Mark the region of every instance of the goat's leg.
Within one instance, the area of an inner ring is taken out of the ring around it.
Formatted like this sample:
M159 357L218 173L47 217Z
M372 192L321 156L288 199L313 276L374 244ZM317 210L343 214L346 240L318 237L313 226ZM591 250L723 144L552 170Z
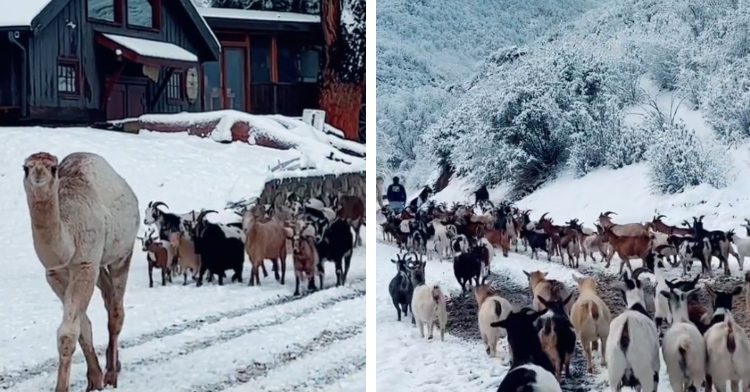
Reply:
M311 273L308 276L308 291L316 291L317 289L315 283L315 279L314 268L313 268Z
M297 271L297 273L295 273L295 290L294 294L295 296L299 296L300 294L299 288L300 284L300 275Z
M160 269L161 275L162 286L166 286L167 274L170 274L169 267L165 267Z
M153 266L150 262L148 267L149 277L149 287L152 288L153 288L153 279L152 275L154 267Z
M336 278L336 287L338 287L342 285L342 277L343 273L342 266L342 261L343 263L342 257L337 257L335 261L334 259Z
M318 276L319 278L319 284L320 290L323 290L324 286L324 279L325 275L324 266L323 262L324 263L323 259L320 259L316 267Z
M279 262L281 266L281 277L280 284L283 285L285 284L285 278L287 265L286 258L286 250L284 246L279 257Z
M94 347L92 333L91 323L86 313L82 313L80 320L80 335L78 341L82 349L87 365L87 378L88 384L85 392L103 389L103 373L98 360ZM65 292L69 282L67 274L48 270L46 276L48 283L60 300L64 301Z
M132 256L132 251L117 263L109 266L107 270L103 269L98 282L99 286L108 315L108 324L109 340L106 352L106 373L104 379L104 386L110 385L117 389L118 376L121 369L119 357L118 340L121 333L125 315L123 302Z

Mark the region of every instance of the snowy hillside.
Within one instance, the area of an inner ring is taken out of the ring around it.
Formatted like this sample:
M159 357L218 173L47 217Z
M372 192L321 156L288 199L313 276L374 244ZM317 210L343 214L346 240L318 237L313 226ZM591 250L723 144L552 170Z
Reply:
M661 192L672 193L699 183L707 183L721 187L732 181L731 171L720 153L734 143L750 136L747 103L748 71L746 57L750 50L746 27L750 21L750 12L735 1L689 2L678 1L618 0L605 12L594 11L550 34L548 38L520 49L497 52L487 59L486 66L467 80L468 91L447 110L443 111L423 137L416 167L423 171L414 175L424 184L435 178L439 163L449 163L460 174L472 176L476 183L512 184L514 200L521 197L566 169L572 169L579 177L599 167L618 168L644 160L652 166L651 175ZM696 115L683 121L672 121L669 104L660 106L660 114L652 110L637 126L627 120L632 112L651 107L655 92L673 94L673 106L694 111ZM681 165L688 165L685 178L675 179L669 176ZM675 152L674 156L662 156L661 149ZM704 126L710 137L701 134Z
M413 145L417 138L439 113L442 106L449 103L453 95L460 95L461 87L451 88L464 82L484 57L500 48L523 43L548 32L550 27L565 22L602 3L588 0L543 1L530 2L515 0L511 1L471 0L458 3L444 0L424 2L399 0L383 0L377 2L377 108L378 164L379 170L395 171L401 159L414 159Z
M235 391L365 390L365 247L356 247L346 287L336 288L332 266L326 266L326 289L300 298L293 297L294 279L291 257L287 264L286 285L281 286L271 277L261 279L262 287L248 287L249 267L245 263L243 284L229 283L221 288L215 283L182 286L182 277L175 278L175 283L149 288L146 256L136 244L125 297L125 324L120 339L121 370L117 392ZM0 212L7 223L1 248L5 256L0 287L2 306L0 313L0 389L17 392L48 391L54 388L58 358L55 335L62 317L61 303L46 283L44 271L34 251L21 167L25 156L43 150L61 157L78 150L102 154L129 183L137 195L142 212L153 199L163 201L176 213L203 208L223 209L227 202L259 195L269 174L268 167L300 155L296 150L281 151L238 143L222 144L192 136L143 132L139 135L84 129L0 128L5 149L0 156L0 182ZM107 316L97 289L87 310L93 326L93 338L103 367L107 338ZM79 347L74 357L71 391L83 391L86 386L86 367ZM313 156L319 169L336 169L321 156ZM158 269L153 280L160 282Z

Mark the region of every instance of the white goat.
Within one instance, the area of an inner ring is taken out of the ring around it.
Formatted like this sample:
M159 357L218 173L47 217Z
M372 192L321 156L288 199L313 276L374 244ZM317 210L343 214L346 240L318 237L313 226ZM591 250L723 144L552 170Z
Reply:
M652 249L655 249L661 245L664 250L658 253L662 255L667 257L667 261L669 261L671 265L676 265L677 259L677 253L675 248L670 244L669 235L662 233L650 230L649 232L652 242Z
M506 337L507 333L505 329L500 327L493 327L489 324L502 320L505 320L513 309L512 304L497 293L492 291L488 284L481 284L475 288L475 295L479 309L478 312L478 322L480 333L482 340L486 347L487 354L491 357L497 357L497 344L500 339Z
M428 339L433 339L433 332L436 322L440 331L441 341L444 341L445 329L447 321L447 314L445 297L438 285L432 285L420 284L414 290L411 305L413 315L422 338L425 338L424 331L425 324L427 324L428 334Z
M704 381L706 372L706 346L699 329L689 320L687 298L700 288L695 288L687 292L664 290L658 291L661 297L668 299L672 312L671 316L673 323L664 336L662 343L662 351L670 383L673 391L686 391L691 390L696 391Z
M609 253L615 251L610 243L605 241L606 240L604 236L597 233L594 233L590 235L586 235L583 239L582 244L584 256L584 261L586 261L587 255L591 257L592 261L597 262L593 254L594 250L599 252L603 261Z
M433 244L435 252L438 254L438 258L442 261L442 259L451 257L450 250L451 246L449 237L448 228L440 222L440 220L436 218L431 221L431 223L435 231L434 235Z
M727 380L731 382L731 391L739 391L738 384L741 380L745 391L750 383L750 369L748 365L750 361L750 342L744 330L735 321L732 313L727 309L723 309L725 321L715 324L708 329L703 336L706 345L708 361L706 369L718 391L725 392Z
M731 240L735 245L737 249L739 269L743 271L744 265L744 261L745 257L750 257L750 238L747 238L740 237L735 234L731 236ZM745 219L745 223L740 225L746 229L746 234L750 237L750 220Z
M638 278L639 271L635 270L631 279L625 271L622 282L615 283L625 294L627 306L625 311L612 320L610 327L610 333L606 342L606 354L608 366L608 378L612 391L619 391L623 387L635 388L638 384L643 392L656 392L658 385L658 375L660 368L659 339L657 330L653 321L646 311L641 281Z

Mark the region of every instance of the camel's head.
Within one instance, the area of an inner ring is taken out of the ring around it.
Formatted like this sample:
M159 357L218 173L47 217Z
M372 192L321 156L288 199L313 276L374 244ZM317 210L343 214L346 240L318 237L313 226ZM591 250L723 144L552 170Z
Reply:
M28 156L24 162L23 168L24 172L24 184L27 190L36 189L41 189L45 188L50 189L57 185L58 177L58 160L55 156L45 152L40 152Z

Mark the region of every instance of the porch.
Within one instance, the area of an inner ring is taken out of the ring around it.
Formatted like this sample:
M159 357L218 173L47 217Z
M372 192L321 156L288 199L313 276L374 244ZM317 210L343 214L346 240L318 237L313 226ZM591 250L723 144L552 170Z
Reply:
M204 15L214 31L222 46L221 60L202 64L202 75L203 106L206 111L226 109L232 109L255 114L280 114L290 116L301 116L303 109L318 109L318 76L322 55L322 34L318 23L313 23L317 16L304 15L300 16L311 20L287 22L258 20L258 15L266 15L260 11L224 10L211 10L211 12L223 11L221 15ZM251 13L252 19L244 19L245 13ZM231 18L238 15L244 17L239 19Z

